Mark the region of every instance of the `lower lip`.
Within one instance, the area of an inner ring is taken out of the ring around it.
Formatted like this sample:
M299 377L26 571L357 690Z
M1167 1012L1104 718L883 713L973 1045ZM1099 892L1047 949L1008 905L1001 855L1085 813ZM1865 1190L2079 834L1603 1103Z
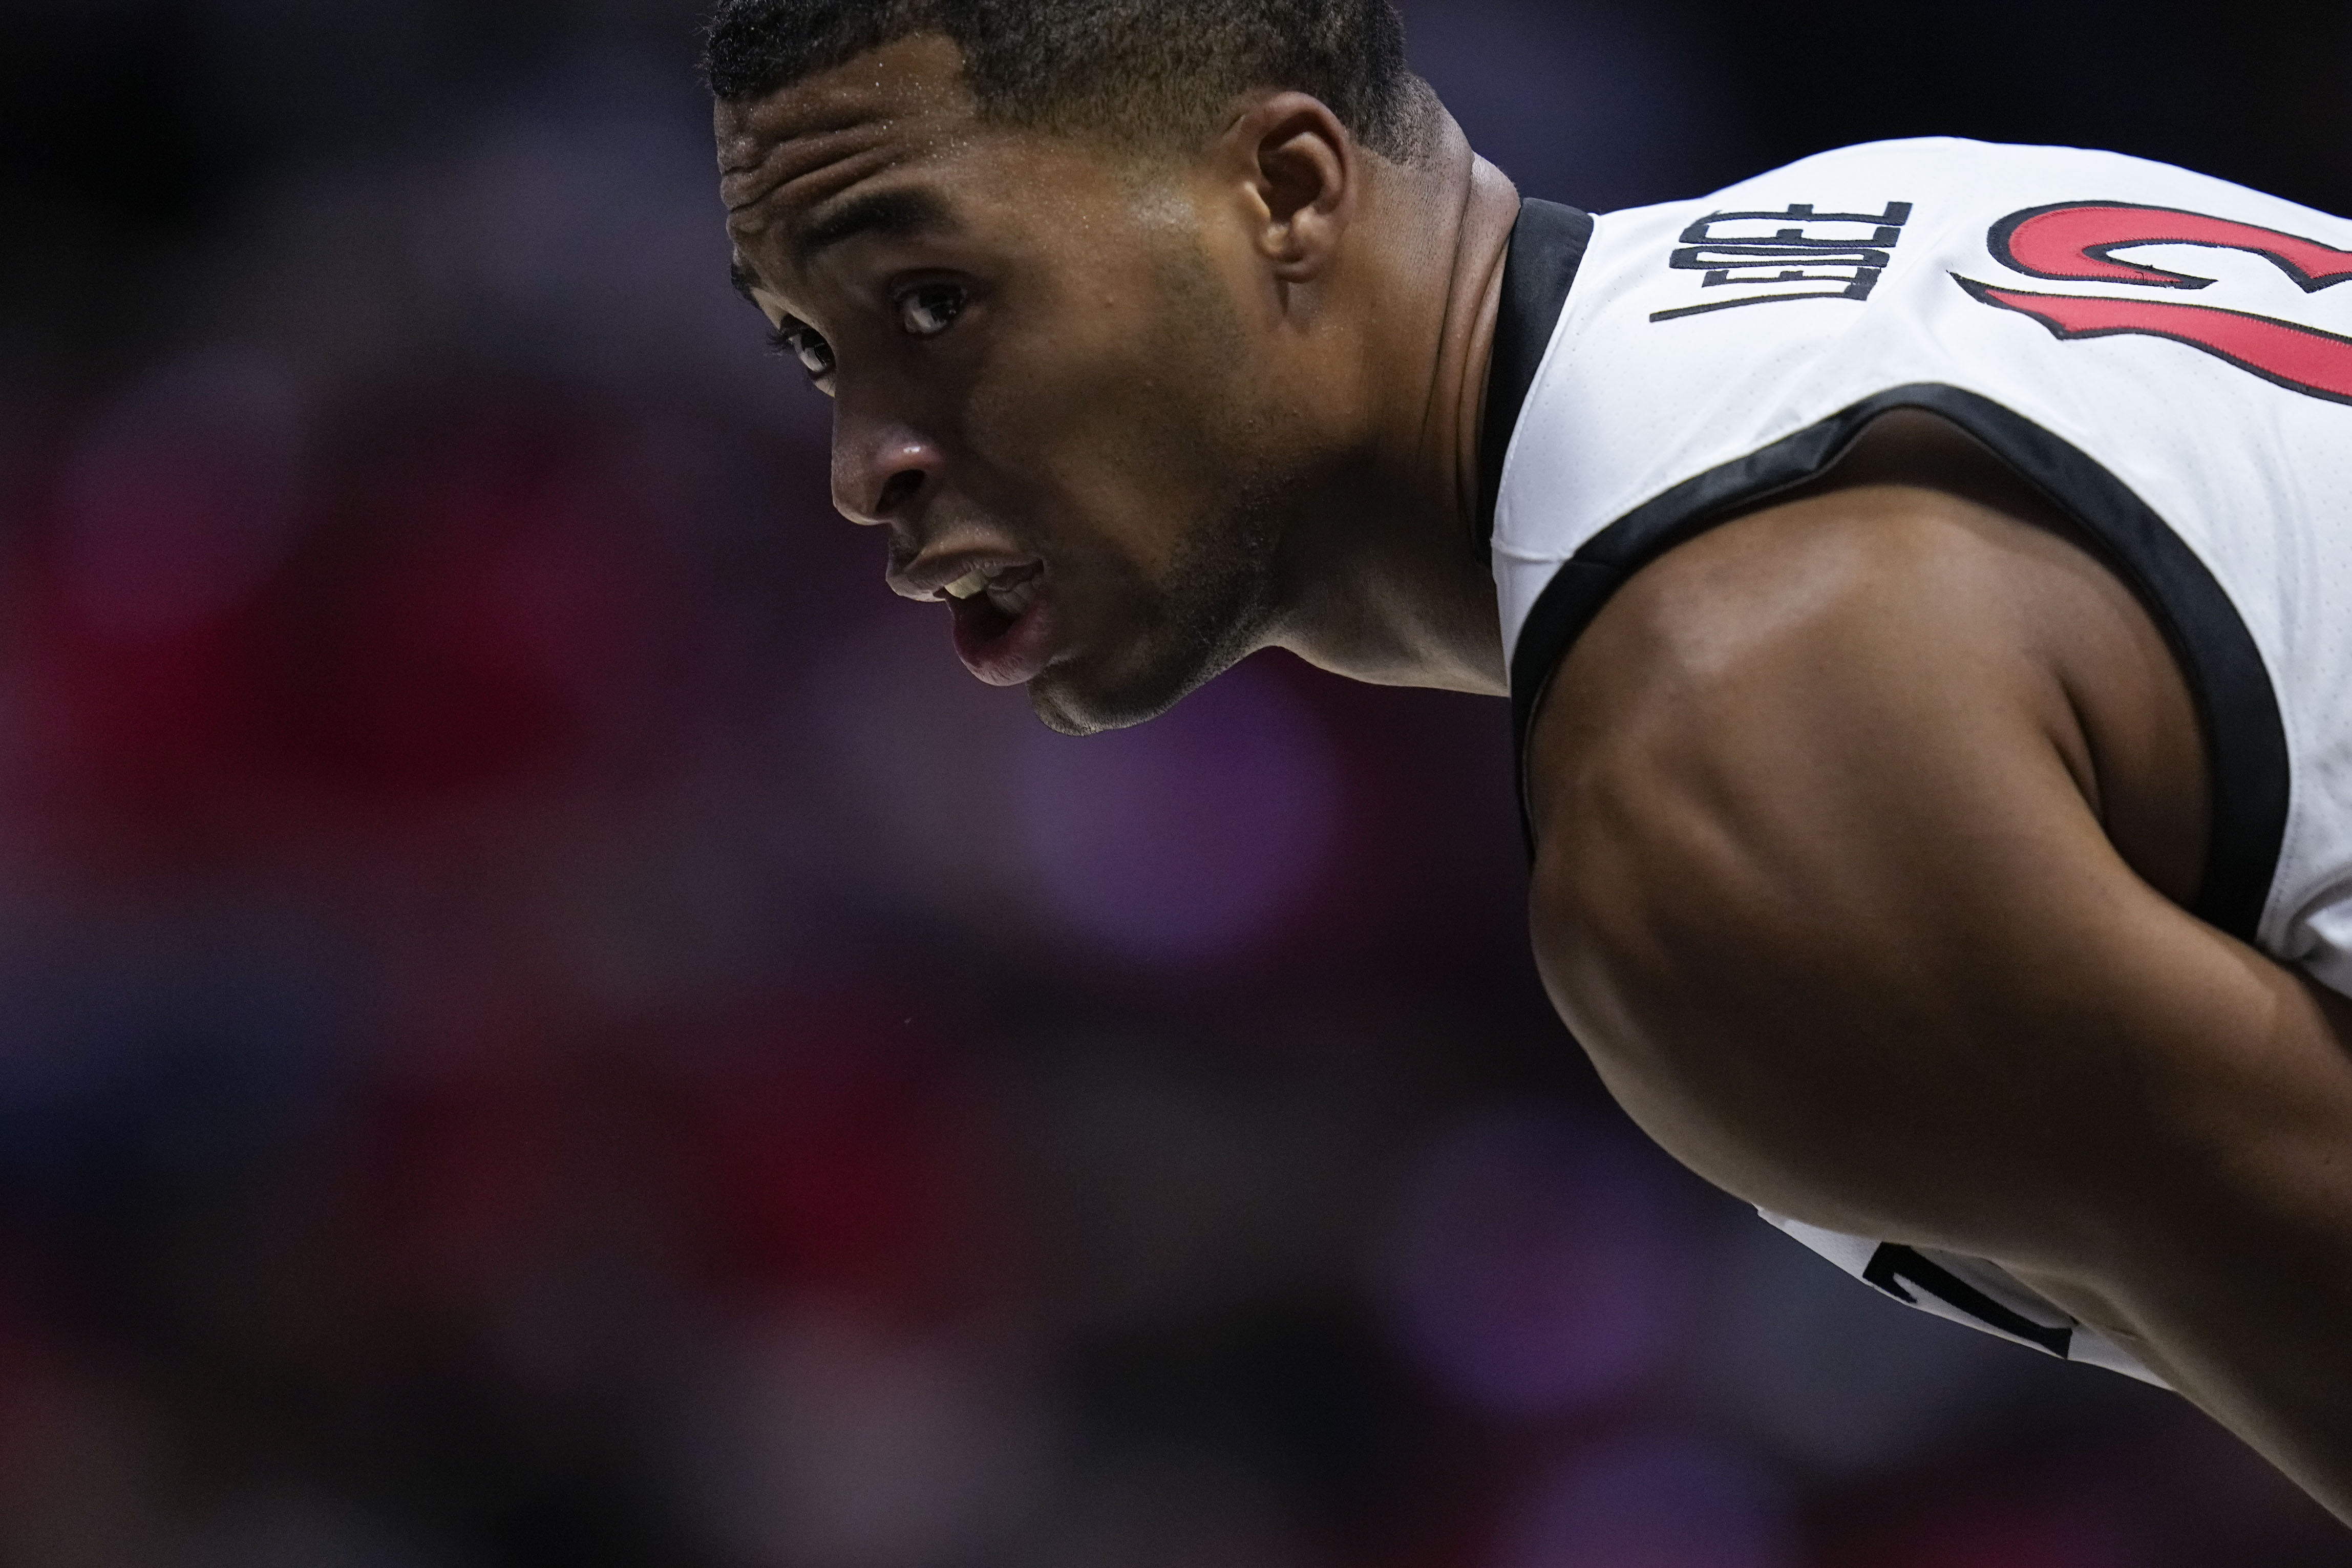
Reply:
M957 653L968 670L980 680L994 686L1022 685L1042 672L1050 662L1052 628L1048 600L1042 589L1022 613L1009 622L986 604L984 596L956 602L954 633Z

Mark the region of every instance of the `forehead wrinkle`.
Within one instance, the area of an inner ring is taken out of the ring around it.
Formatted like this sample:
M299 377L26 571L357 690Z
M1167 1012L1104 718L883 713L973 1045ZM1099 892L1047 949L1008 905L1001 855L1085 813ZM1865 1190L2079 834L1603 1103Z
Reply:
M842 103L830 105L835 113L802 116L773 112L772 104L751 106L718 105L718 115L732 121L732 129L721 128L718 135L719 162L722 173L740 173L758 168L779 149L797 140L821 137L889 120L889 115L877 113L869 106ZM807 124L793 123L805 118Z
M936 118L951 108L936 95L888 91L878 83L818 85L803 83L752 104L719 106L719 162L723 175L748 174L769 167L796 148L821 146L835 137L887 138L905 125Z
M807 229L815 210L907 163L904 153L877 147L810 169L772 187L762 197L730 213L728 229L741 246L779 230L790 234Z
M938 113L970 112L975 103L969 85L963 79L960 51L947 44L953 64L927 59L931 51L908 47L914 40L899 40L827 71L795 82L761 99L721 102L717 110L730 125L720 141L749 154L757 142L787 141L867 121Z
M916 60L912 71L874 68L897 57L935 53L944 40L927 40L919 52L905 42L890 46L831 77L800 82L758 100L719 103L715 127L729 233L755 270L778 261L792 272L792 258L770 253L775 234L805 227L814 210L902 164L919 163L971 136L972 100L959 60L942 77L937 61Z
M803 175L875 146L902 140L910 151L952 138L969 126L973 103L958 62L944 79L925 79L923 70L878 69L886 60L919 58L931 50L913 49L903 40L817 79L803 80L757 100L717 104L716 127L722 198L731 212L766 201L779 189Z
M755 164L723 175L720 184L720 196L730 212L740 211L768 199L777 191L810 174L820 173L832 165L866 156L887 148L890 141L888 124L871 122L777 142Z

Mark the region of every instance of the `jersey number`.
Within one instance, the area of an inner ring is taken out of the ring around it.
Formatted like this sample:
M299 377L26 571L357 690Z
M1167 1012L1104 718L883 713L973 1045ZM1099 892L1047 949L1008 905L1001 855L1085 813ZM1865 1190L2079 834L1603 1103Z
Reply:
M2240 250L2264 257L2309 294L2352 279L2352 252L2275 230L2201 214L2114 202L2061 204L2020 211L1994 225L1987 239L1992 257L2019 272L2051 279L2127 284L2138 289L2188 291L2204 289L2214 280L2116 258L2114 251L2166 242ZM2054 294L1996 287L1954 274L1954 280L1980 302L2028 315L2063 341L2133 333L2183 342L2289 390L2333 401L2352 404L2352 339L2286 320L2140 294L2123 296Z

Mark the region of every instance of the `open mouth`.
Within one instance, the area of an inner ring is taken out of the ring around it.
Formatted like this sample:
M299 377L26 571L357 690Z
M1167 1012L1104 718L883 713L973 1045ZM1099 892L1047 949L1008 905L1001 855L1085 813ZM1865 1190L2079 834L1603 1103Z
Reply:
M955 642L959 657L976 679L1001 687L1025 683L1045 668L1050 658L1050 605L1045 591L1044 563L1029 562L1002 567L976 569L943 589L953 608Z

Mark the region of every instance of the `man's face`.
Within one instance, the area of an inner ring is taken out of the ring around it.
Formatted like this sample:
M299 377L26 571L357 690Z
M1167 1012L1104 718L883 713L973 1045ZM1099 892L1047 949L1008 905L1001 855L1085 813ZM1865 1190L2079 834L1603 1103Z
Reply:
M752 296L835 404L832 479L835 505L853 520L888 527L892 586L952 605L957 649L975 676L996 684L1024 683L1042 719L1077 733L1147 719L1264 640L1274 608L1276 525L1295 468L1249 253L1213 182L1180 167L1150 168L1079 140L977 120L953 45L928 36L892 44L754 104L719 106L718 126L731 235Z

